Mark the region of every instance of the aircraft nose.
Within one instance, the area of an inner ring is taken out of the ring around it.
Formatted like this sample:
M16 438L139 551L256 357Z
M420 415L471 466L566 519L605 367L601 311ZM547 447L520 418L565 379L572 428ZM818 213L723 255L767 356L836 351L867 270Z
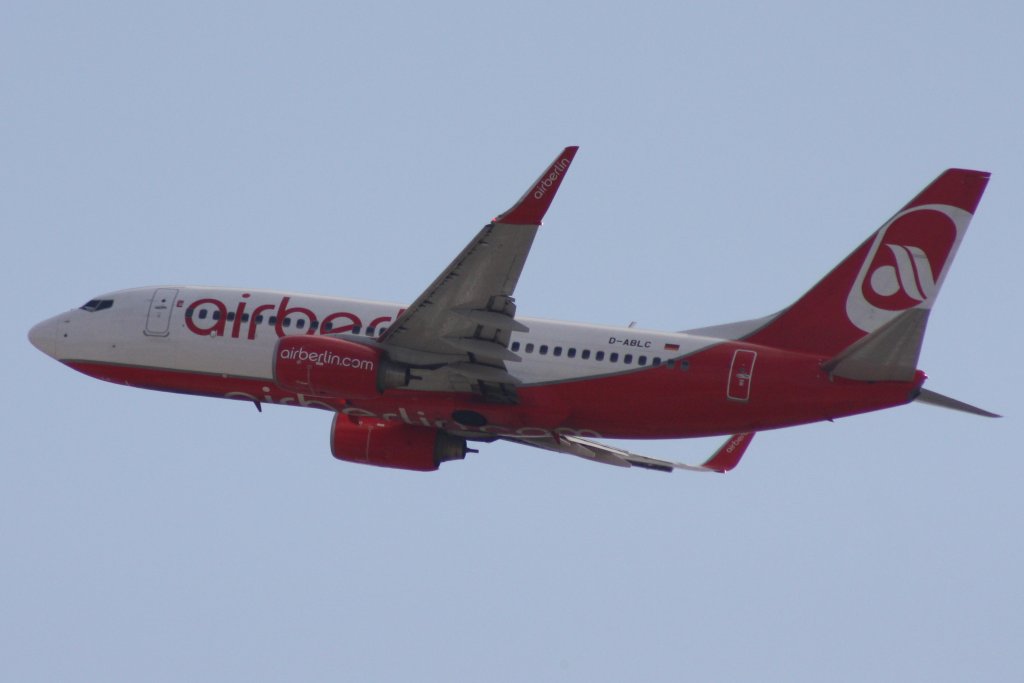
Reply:
M31 328L28 334L29 341L38 349L47 355L52 357L56 357L56 343L58 322L56 318L52 318L39 323Z

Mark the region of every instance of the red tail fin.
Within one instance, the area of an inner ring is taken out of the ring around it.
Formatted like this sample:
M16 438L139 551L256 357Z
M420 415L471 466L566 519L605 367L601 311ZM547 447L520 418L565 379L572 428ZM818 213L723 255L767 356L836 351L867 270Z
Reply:
M746 339L752 343L832 356L908 309L930 309L940 288L989 179L987 172L951 169L944 172L800 299Z

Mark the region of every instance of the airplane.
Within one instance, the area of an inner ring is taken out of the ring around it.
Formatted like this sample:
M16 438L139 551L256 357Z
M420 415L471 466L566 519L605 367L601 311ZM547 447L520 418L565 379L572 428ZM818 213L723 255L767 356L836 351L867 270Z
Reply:
M128 289L101 295L32 327L28 339L42 352L85 375L126 386L252 402L261 413L263 404L303 406L332 412L331 453L340 460L405 470L432 471L473 451L469 443L507 441L615 466L669 471L726 472L736 467L755 433L879 410L917 401L993 418L998 415L923 388L926 377L917 364L930 311L988 181L990 173L956 168L943 172L794 304L767 317L680 332L670 332L519 317L513 294L535 236L579 148L566 147L512 207L489 222L410 305L272 291L172 285ZM599 439L665 439L730 435L709 459L694 465L636 454Z

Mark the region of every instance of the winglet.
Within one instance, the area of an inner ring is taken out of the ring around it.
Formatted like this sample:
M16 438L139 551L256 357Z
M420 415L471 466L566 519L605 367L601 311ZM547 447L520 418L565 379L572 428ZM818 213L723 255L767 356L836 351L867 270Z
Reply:
M721 473L727 472L736 467L753 437L754 433L742 433L733 436L706 461L702 464L701 468Z
M571 145L563 150L514 206L494 219L494 223L518 225L540 225L545 214L550 206L559 187L579 147Z

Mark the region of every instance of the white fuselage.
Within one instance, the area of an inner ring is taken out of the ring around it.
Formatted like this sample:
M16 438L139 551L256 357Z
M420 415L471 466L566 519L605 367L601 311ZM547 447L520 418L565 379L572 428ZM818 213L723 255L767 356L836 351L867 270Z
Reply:
M35 344L59 360L107 363L272 381L275 344L282 336L328 334L372 344L403 309L399 304L258 290L179 286L122 290L98 297L98 301L112 300L109 308L93 311L74 309L39 324L30 335ZM522 360L507 363L508 372L526 385L609 375L649 367L693 353L723 340L679 333L519 318L530 331L513 333L510 348ZM413 388L446 391L426 378Z

